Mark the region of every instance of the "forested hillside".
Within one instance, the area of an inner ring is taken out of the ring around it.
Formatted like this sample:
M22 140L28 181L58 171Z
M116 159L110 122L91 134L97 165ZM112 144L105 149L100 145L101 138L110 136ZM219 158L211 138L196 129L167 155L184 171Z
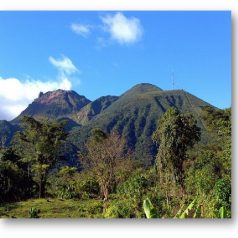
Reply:
M165 91L151 84L139 84L130 89L119 97L113 96L102 97L92 102L72 91L59 90L40 95L24 112L11 122L1 121L0 126L0 136L1 140L0 149L0 217L25 217L34 218L57 217L128 218L231 218L231 109L218 109L187 92L182 90Z

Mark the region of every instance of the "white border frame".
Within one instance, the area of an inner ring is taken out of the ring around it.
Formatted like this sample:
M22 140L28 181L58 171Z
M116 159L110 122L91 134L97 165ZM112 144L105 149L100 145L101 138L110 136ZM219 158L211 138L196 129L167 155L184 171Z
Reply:
M237 49L235 43L237 39L238 26L237 24L238 4L236 0L218 0L214 1L202 0L129 0L38 0L0 0L0 10L232 10L232 16L233 40L232 44L233 48L232 55L232 84L233 130L233 200L233 218L230 220L135 220L112 220L67 219L23 220L0 220L0 237L6 238L10 237L25 238L29 237L42 238L50 237L63 238L71 236L78 237L104 237L127 237L136 238L141 237L145 238L154 237L172 237L176 238L181 237L185 238L188 237L193 238L200 237L234 237L238 235L237 212L237 164L236 160L237 156L237 125L234 123L238 121L237 115L236 102L237 85L236 80L236 63Z

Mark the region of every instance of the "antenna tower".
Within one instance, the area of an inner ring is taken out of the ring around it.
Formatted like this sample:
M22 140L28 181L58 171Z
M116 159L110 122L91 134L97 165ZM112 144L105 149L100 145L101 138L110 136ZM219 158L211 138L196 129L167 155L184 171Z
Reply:
M173 91L174 89L175 83L174 74L174 70L172 70L171 74L172 86Z

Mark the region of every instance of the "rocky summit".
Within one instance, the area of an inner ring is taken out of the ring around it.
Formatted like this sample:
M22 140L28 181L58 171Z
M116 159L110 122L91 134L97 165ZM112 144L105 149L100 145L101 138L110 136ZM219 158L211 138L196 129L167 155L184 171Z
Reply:
M48 93L40 93L38 98L33 101L18 117L13 120L13 122L19 122L20 119L24 116L28 116L33 117L36 119L46 118L49 119L58 119L63 117L67 117L69 118L75 113L76 113L82 108L86 105L91 102L91 101L84 96L81 96L74 91L69 91L63 90L59 90L47 92Z

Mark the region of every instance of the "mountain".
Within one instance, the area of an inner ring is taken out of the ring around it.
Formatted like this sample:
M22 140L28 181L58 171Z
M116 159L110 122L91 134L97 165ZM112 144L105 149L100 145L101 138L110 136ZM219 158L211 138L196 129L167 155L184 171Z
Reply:
M143 83L133 87L120 96L104 96L99 98L92 102L85 97L79 95L73 91L58 90L45 93L40 93L39 97L32 102L19 116L10 123L6 121L0 121L0 138L5 144L9 144L10 140L15 132L19 129L18 123L20 118L24 116L31 116L37 119L46 118L59 121L67 119L66 129L69 133L68 139L69 147L72 147L75 154L67 157L76 161L77 153L77 149L83 149L90 134L91 129L96 128L100 128L106 132L116 131L121 135L127 139L127 148L135 152L134 155L136 159L140 159L145 164L152 164L156 150L152 142L151 137L157 126L160 118L167 109L171 107L175 107L184 113L189 112L193 114L202 130L202 140L205 144L208 134L201 117L201 112L203 107L211 105L195 96L183 90L164 90L152 84Z
M77 122L81 125L84 125L94 118L95 116L99 114L107 108L114 102L119 98L116 96L102 96L94 101L89 103L81 109L80 110L74 117Z
M15 133L15 132L19 130L19 126L17 125L12 124L9 122L4 120L0 120L0 146L8 146L10 144L11 140Z
M47 92L48 93L40 93L38 98L33 101L19 116L11 122L16 123L24 116L30 116L36 119L40 119L44 118L51 119L58 119L64 117L69 119L72 115L76 113L82 108L86 105L91 102L91 101L84 96L80 96L74 91L68 91L59 89L59 90Z
M124 137L127 138L127 143L129 148L135 151L136 158L142 158L148 163L152 162L155 152L155 148L152 142L151 136L157 126L159 119L168 108L173 106L184 112L191 112L197 120L200 127L201 127L204 132L206 129L200 116L201 111L203 106L211 106L211 105L187 92L183 90L174 90L164 91L156 86L143 83L145 84L138 84L123 94L114 102L82 127L78 128L71 132L70 136L70 140L79 147L82 147L87 139L92 128L100 128L108 133L115 130Z

